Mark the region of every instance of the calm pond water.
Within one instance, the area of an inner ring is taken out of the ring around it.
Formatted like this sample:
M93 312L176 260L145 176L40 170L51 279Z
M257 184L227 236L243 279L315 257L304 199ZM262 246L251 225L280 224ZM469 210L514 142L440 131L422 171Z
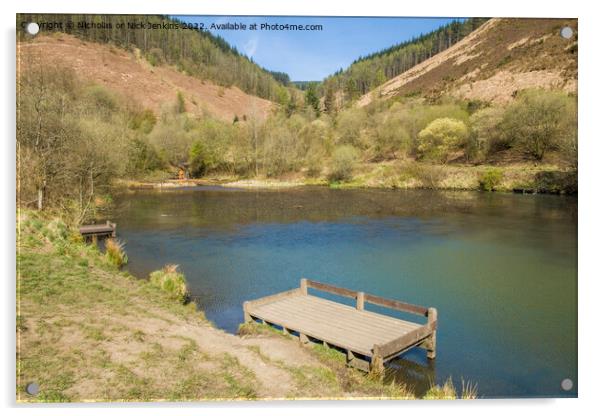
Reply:
M480 397L522 397L577 396L577 198L571 197L463 192L305 189L283 190L239 190L207 187L189 189L127 192L117 198L113 218L118 224L118 237L125 241L130 262L128 269L141 278L168 263L179 264L189 283L190 290L209 319L225 331L234 332L243 319L242 302L295 287L303 277L439 309L437 360L429 363L421 349L409 353L394 362L394 376L411 383L419 394L434 380L440 384L450 377L458 387L464 380L476 383ZM561 380L571 378L575 387L569 392L562 391Z

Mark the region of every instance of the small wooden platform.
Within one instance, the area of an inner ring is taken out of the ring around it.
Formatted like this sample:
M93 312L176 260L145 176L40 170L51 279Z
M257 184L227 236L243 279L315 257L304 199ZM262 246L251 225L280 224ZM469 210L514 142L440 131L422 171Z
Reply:
M106 224L101 224L83 225L79 227L80 234L86 238L111 237L116 237L116 224L109 221L107 221Z
M295 289L244 303L245 322L256 320L282 327L285 333L296 333L303 344L309 342L310 338L323 343L346 351L349 364L366 371L371 370L382 371L386 362L414 347L422 347L427 349L427 358L435 359L436 340L437 312L435 308L426 308L305 279L301 279L300 287ZM428 322L420 324L395 318L365 310L364 306L366 302L426 317ZM356 299L356 308L309 294L308 288L314 289Z

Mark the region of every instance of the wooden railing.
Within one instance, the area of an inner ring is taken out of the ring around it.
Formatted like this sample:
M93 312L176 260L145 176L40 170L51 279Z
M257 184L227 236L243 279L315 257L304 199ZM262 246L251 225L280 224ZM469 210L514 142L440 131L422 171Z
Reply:
M429 308L389 299L374 295L339 287L324 283L303 278L301 281L300 288L302 293L307 294L307 289L312 288L317 290L334 294L349 298L356 299L356 306L358 310L363 310L366 302L391 309L426 317L429 317Z
M375 355L386 358L392 355L398 355L402 349L408 349L417 344L423 343L425 339L429 338L427 347L428 353L428 358L434 358L435 350L435 344L436 340L434 335L437 327L437 312L435 308L429 308L428 323L410 332L384 344L375 345L373 349Z
M436 353L437 310L381 297L373 295L303 278L300 283L300 292L306 295L309 287L321 291L326 292L345 297L356 299L356 309L363 310L366 302L392 309L417 315L427 317L427 323L399 337L384 344L378 344L374 345L371 366L375 368L382 368L384 360L401 352L409 349L417 345L423 345L427 350L427 357L434 360Z

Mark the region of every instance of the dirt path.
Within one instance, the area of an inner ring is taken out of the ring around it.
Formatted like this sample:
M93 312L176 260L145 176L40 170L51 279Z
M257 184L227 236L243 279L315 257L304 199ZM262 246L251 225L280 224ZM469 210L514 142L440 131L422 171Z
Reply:
M150 319L143 319L136 322L136 330L140 330L146 333L161 334L154 339L167 349L176 350L181 348L181 339L190 339L194 341L200 350L211 356L231 356L236 358L240 363L254 374L258 382L256 389L258 398L283 398L292 397L299 393L296 383L287 367L300 368L304 366L324 367L306 348L301 347L297 342L274 335L258 335L242 337L230 334L215 328L208 323L201 321L195 322L183 321L174 316L168 317L164 320ZM150 310L157 313L164 313L162 311Z

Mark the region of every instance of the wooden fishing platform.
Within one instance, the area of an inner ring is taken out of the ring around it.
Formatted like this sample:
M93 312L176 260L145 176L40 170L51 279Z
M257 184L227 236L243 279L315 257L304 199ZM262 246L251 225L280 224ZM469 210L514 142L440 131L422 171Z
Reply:
M415 347L421 347L427 350L427 357L434 360L436 353L437 309L427 308L306 279L301 279L300 287L256 300L244 302L243 306L245 322L258 320L264 323L282 327L284 333L298 336L301 343L305 344L312 340L346 351L348 364L365 371L382 371L386 362ZM365 303L372 304L425 317L428 322L420 324L365 310ZM357 303L354 307L309 294L307 288L355 299Z
M111 237L116 237L116 224L109 221L107 221L106 224L101 224L83 225L79 227L79 231L81 235L85 238Z

